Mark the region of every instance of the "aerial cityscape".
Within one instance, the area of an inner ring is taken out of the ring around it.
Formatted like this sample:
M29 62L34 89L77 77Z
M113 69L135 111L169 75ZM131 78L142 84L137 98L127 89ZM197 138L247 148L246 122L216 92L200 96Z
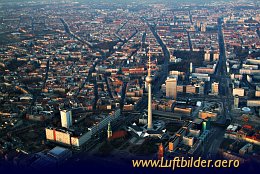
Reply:
M238 168L238 164L250 168L254 165L260 166L260 0L223 0L219 1L207 0L164 0L160 1L152 0L91 0L1 0L0 5L0 170L6 167L13 167L35 169L70 166L75 166L89 161L116 166L132 165L132 160L147 160L172 159L179 157L184 159L199 158L211 161L223 160Z

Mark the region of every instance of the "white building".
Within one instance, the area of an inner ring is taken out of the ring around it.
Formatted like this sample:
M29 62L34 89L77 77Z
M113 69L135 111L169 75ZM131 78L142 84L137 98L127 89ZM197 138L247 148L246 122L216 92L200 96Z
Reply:
M71 125L72 127L72 112L67 110L61 110L60 113L61 117L61 121L62 127L69 128Z

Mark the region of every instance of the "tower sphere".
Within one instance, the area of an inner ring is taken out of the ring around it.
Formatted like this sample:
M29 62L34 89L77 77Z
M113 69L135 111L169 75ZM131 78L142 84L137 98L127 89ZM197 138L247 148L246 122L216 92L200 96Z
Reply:
M147 76L146 79L145 79L147 83L151 83L153 80L154 79L150 76Z

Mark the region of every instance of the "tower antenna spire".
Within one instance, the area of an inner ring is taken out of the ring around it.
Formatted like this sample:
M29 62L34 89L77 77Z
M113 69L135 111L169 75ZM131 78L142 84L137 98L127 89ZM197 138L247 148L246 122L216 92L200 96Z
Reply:
M148 76L151 76L151 57L150 46L149 44L148 51Z

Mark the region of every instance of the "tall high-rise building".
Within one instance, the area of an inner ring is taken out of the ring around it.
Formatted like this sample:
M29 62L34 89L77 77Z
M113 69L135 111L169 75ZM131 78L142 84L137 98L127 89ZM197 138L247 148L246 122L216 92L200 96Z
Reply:
M234 98L234 107L236 110L239 106L239 98L237 94Z
M199 82L201 83L197 84L194 85L196 89L196 93L199 94L204 94L204 82Z
M112 136L112 130L110 122L108 123L107 136L109 140Z
M151 92L152 88L152 82L153 80L151 76L151 58L150 49L149 47L148 58L148 74L146 78L146 82L148 89L148 122L147 129L151 129L149 130L153 129L152 118L152 90Z
M174 99L175 101L177 98L177 78L170 78L166 80L166 97L169 97Z
M216 61L219 59L219 54L220 53L216 52L214 53L213 54L213 60Z
M208 61L209 63L210 59L210 53L211 52L207 51L206 52L204 55L204 61Z
M61 119L61 123L62 127L69 128L71 125L72 127L72 112L69 110L62 110L60 111Z
M215 82L213 82L212 85L212 92L211 93L215 95L218 95L219 93L219 83Z
M194 63L190 62L190 73L194 72L193 71L193 64Z

